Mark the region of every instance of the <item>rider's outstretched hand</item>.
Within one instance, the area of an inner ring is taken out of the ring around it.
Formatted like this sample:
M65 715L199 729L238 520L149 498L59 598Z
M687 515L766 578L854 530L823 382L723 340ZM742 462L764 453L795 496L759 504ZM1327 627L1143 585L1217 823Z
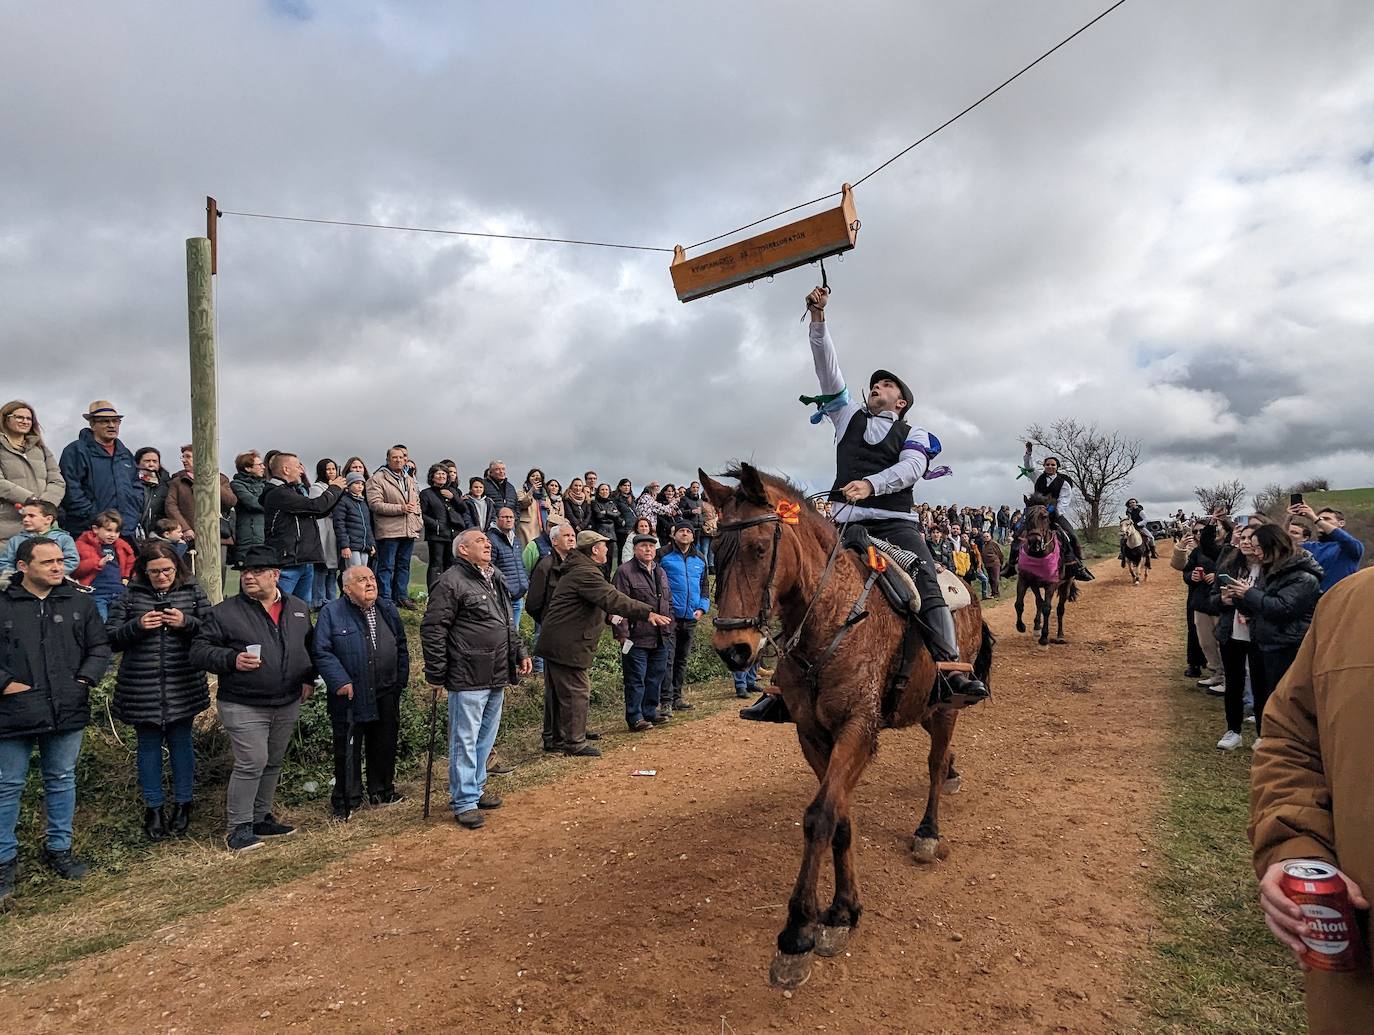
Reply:
M824 310L830 293L823 287L817 287L807 296L806 304L813 321L824 321Z

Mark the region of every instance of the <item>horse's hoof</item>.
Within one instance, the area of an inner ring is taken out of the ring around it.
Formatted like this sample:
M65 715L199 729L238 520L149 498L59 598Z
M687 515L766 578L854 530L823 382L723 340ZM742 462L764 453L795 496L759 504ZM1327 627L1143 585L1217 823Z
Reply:
M833 957L838 955L846 948L851 936L852 928L841 926L834 926L820 925L816 936L815 953L823 957Z
M789 954L779 951L775 955L769 970L769 981L772 986L788 990L794 989L805 983L810 976L812 961L812 953Z
M947 778L943 786L942 794L949 795L957 794L961 790L962 780L960 776L956 776L951 778Z
M1058 637L1051 640L1051 643L1058 645L1065 645L1069 642L1066 638Z
M1021 622L1016 623L1016 632L1024 634L1027 630L1026 626Z
M940 843L938 838L927 838L917 837L914 842L913 849L913 855L916 862L925 865L935 864L940 858L939 851Z

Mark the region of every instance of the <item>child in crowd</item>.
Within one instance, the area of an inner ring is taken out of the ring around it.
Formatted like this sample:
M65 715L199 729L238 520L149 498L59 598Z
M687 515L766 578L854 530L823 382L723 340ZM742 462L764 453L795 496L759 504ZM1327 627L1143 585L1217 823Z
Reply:
M180 557L184 557L188 549L188 545L185 541L185 531L175 519L163 517L154 523L152 533L148 536L148 541L163 541L174 547Z
M102 620L107 620L110 603L122 595L126 581L132 573L135 559L132 548L120 535L124 521L117 509L98 512L92 521L90 530L82 534L76 541L79 562L73 574L79 583L91 588Z
M26 540L39 536L49 538L60 546L63 552L65 573L70 577L80 561L75 543L69 534L56 526L58 510L54 504L44 499L31 498L22 505L21 512L22 531L9 539L0 555L0 580L8 580L16 571L15 556L20 545Z
M346 474L346 490L331 514L342 569L367 565L370 557L376 553L376 543L371 514L365 498L366 479L359 473L355 471Z

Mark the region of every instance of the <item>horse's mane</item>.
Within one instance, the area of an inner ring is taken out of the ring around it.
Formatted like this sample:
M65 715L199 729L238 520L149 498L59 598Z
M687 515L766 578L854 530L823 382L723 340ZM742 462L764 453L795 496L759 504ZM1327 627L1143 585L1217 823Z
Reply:
M802 522L819 534L823 543L832 543L837 531L833 523L816 509L809 500L806 492L786 477L774 474L755 468L750 468L763 483L783 497L799 504ZM741 482L746 478L745 465L741 462L733 462L720 473L720 477L731 478ZM736 489L736 498L742 501L746 498L741 489Z
M1049 497L1038 493L1033 493L1025 499L1026 507L1040 506L1048 508L1052 501Z

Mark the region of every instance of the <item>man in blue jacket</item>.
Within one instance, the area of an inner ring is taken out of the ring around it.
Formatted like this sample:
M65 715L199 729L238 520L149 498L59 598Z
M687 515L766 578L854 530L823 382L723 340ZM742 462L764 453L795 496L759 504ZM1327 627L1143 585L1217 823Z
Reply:
M1305 518L1315 525L1318 538L1301 544L1313 557L1324 570L1319 589L1324 594L1338 582L1358 570L1364 550L1363 542L1344 530L1345 519L1342 513L1327 506L1315 512L1310 505L1302 503L1290 506L1289 514Z
M410 661L404 627L394 602L379 596L377 576L366 565L346 568L342 580L343 596L327 603L319 614L311 652L328 692L327 704L333 735L335 783L331 798L334 818L345 823L362 802L362 758L366 746L368 797L373 806L393 805L406 800L395 791L394 781L399 725L399 698L408 682Z
M694 545L695 534L691 522L679 518L674 524L671 544L659 551L658 560L667 576L672 595L674 627L671 668L672 699L670 708L666 701L660 701L660 714L671 715L672 710L691 710L694 706L684 698L684 687L687 665L697 621L709 610L709 598L706 563Z
M108 509L118 510L122 516L124 533L131 545L137 545L134 538L143 511L144 491L137 480L134 456L118 437L123 417L109 400L95 400L83 416L90 426L63 449L59 464L66 488L61 510L60 525L67 529L83 530L89 527L95 514Z
M518 634L526 594L529 587L529 576L523 563L523 548L515 532L516 513L513 506L503 504L497 509L494 525L486 532L492 546L492 565L503 577L511 596L514 627Z

